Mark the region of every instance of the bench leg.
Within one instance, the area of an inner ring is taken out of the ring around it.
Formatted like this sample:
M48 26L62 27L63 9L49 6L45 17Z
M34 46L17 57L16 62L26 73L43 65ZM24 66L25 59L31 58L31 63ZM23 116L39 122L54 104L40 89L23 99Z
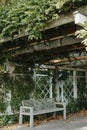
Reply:
M33 126L33 115L30 115L30 128L34 127Z
M19 124L21 125L22 124L23 116L21 113L19 116Z
M66 107L63 112L63 115L65 121L66 119Z
M53 115L54 119L56 116L56 112L54 112Z

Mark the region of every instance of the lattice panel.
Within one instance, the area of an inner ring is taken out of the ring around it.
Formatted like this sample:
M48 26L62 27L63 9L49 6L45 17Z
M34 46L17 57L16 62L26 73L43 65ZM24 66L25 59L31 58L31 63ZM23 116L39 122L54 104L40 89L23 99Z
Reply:
M71 99L73 98L73 78L67 78L69 79L65 81L64 86L64 92L63 90L64 97L64 101L67 102Z
M33 93L33 98L40 98L38 99L45 98L49 98L52 94L52 88L51 90L52 86L52 78L49 76L48 75L36 74L35 79L35 89Z
M59 88L60 92L60 101L63 102L68 102L72 97L73 99L73 78L71 77L69 77L69 79L64 81L62 84L61 86L60 84L60 90Z

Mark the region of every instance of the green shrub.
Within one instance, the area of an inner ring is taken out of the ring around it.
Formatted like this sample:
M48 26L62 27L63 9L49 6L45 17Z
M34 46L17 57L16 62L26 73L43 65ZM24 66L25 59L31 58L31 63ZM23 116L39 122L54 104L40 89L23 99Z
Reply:
M82 100L79 98L75 99L71 99L68 104L67 107L67 113L73 113L81 111L79 110L87 109L87 101L86 100Z
M13 114L15 115L5 115L0 117L0 127L2 127L6 125L9 125L14 124L18 122L19 116L18 114Z

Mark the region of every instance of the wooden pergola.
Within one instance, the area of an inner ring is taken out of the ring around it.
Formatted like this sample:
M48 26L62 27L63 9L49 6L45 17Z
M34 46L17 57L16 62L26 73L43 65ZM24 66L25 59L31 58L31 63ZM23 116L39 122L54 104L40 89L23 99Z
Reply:
M76 71L81 71L85 72L86 76L86 83L87 81L87 54L86 47L82 42L83 39L77 39L75 35L75 32L80 29L82 29L82 27L78 25L75 24L75 22L73 12L72 13L61 15L61 17L53 22L49 23L49 27L47 27L46 26L45 31L42 31L43 37L42 35L42 40L37 40L28 41L28 36L24 34L19 35L15 36L13 40L9 39L5 41L1 41L0 49L1 57L1 61L6 58L7 55L11 57L9 62L12 64L19 65L26 65L29 67L33 66L33 68L36 64L41 65L45 65L45 67L50 69L65 70L72 70L74 78L73 76L74 93L74 97L77 98L77 82L75 76L76 78ZM82 14L87 15L87 6L77 9L82 13ZM56 80L56 84L57 86L58 79Z
M75 24L74 19L73 12L70 14L62 15L60 18L52 23L49 23L49 27L44 30L46 31L42 32L43 36L42 40L35 41L37 40L28 41L27 36L23 34L16 36L15 36L13 40L9 39L5 41L1 41L0 52L2 54L1 57L1 61L3 58L4 60L6 56L9 55L11 56L11 62L21 64L26 64L30 66L35 65L33 64L38 64L51 65L64 68L81 69L84 71L87 69L87 59L86 46L81 43L82 41L82 39L77 39L75 35L76 30L81 29L82 27L78 25ZM82 7L84 8L77 9L81 12L87 12L87 7ZM74 61L78 61L80 63L74 65Z

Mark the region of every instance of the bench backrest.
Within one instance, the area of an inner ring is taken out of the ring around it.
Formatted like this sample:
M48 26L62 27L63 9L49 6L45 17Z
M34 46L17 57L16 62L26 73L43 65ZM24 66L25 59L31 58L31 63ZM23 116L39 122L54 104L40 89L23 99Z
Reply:
M22 103L23 106L32 107L34 108L34 111L44 110L54 108L56 107L55 102L53 98L47 98L45 99L36 99L38 100L35 99L23 100Z

